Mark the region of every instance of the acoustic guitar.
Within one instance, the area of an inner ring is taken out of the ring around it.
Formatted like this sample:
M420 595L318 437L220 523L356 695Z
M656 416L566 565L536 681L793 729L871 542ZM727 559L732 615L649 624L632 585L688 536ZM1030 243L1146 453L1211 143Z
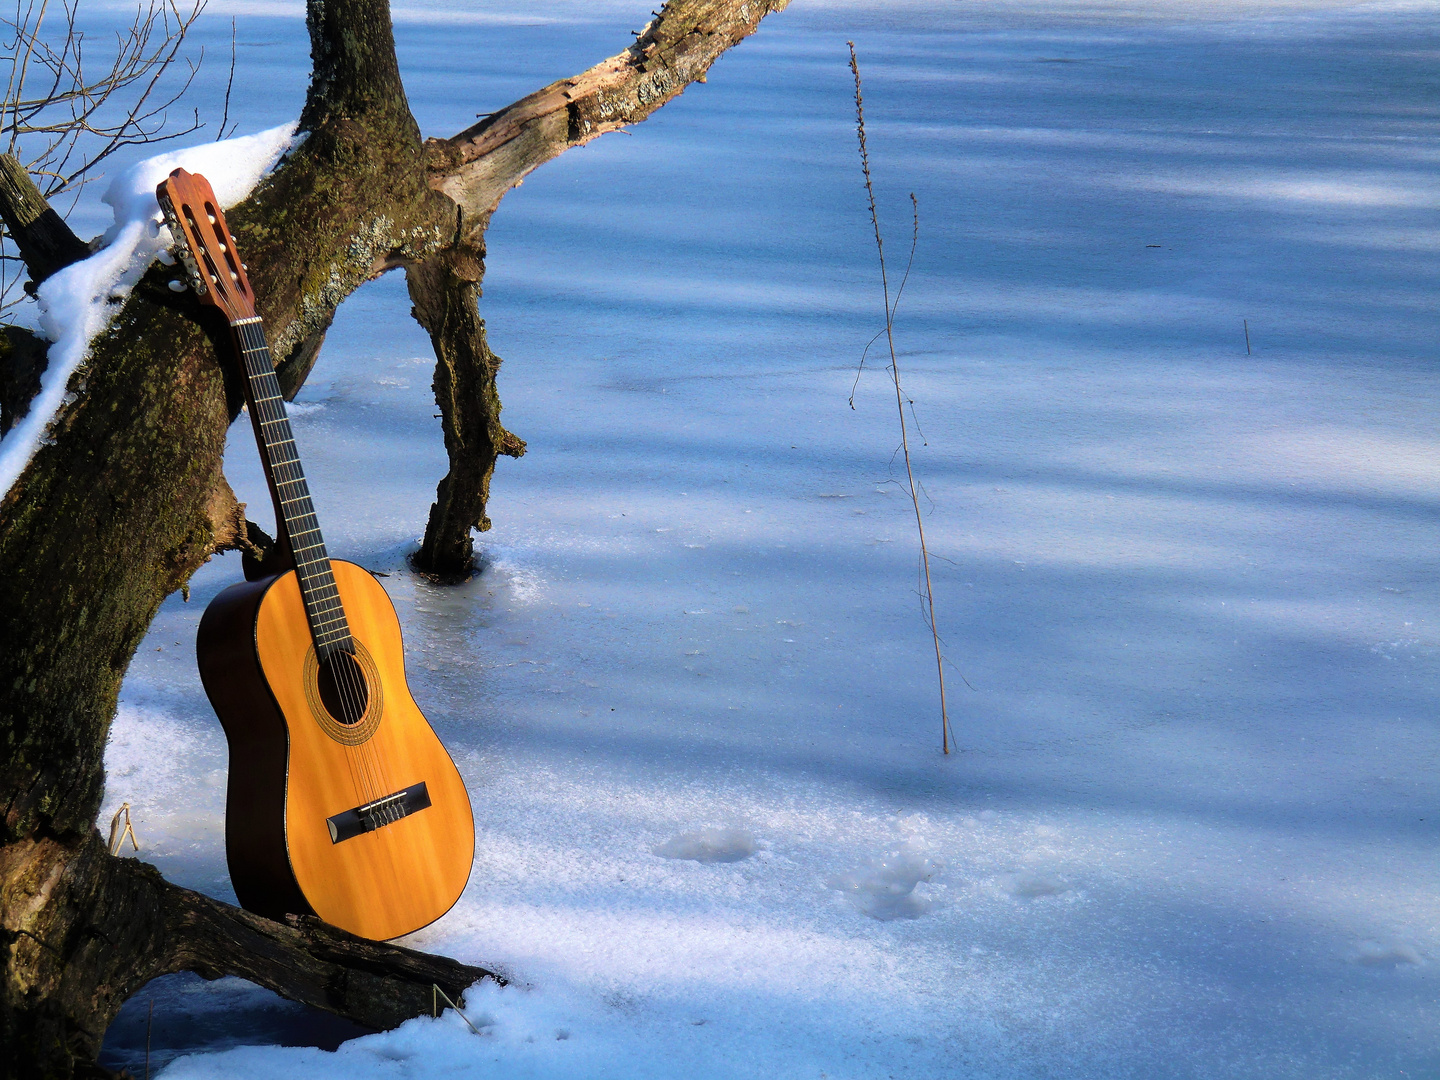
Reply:
M443 915L462 894L473 862L474 830L470 801L458 771L411 696L406 682L401 631L393 606L376 578L358 565L328 558L248 278L215 196L205 178L176 169L157 189L157 197L198 300L225 315L276 514L278 559L250 580L224 589L206 609L198 631L197 652L202 683L226 733L230 753L226 819L227 862L240 905L269 918L308 913L365 938L385 940L417 930Z

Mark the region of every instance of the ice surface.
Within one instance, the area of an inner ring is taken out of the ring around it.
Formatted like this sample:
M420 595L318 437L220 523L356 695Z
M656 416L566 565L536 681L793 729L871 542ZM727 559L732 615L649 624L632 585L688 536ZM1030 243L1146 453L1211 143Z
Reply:
M154 189L174 169L183 168L206 175L224 209L242 200L289 147L296 131L293 123L254 134L172 151L132 165L111 182L101 200L113 210L114 222L101 239L102 246L89 258L67 266L42 282L37 289L40 334L50 342L40 390L27 413L0 442L0 499L22 473L45 437L47 428L70 391L70 380L83 361L91 340L101 331L159 252L173 242L162 223Z
M240 1047L207 1029L168 1076L614 1076L1393 1078L1440 1075L1440 779L1436 388L1435 5L827 5L798 2L646 124L561 157L504 199L490 229L484 308L508 423L530 450L497 466L483 573L454 589L432 586L406 568L446 461L429 385L433 363L397 275L368 286L342 307L293 423L331 551L379 571L401 614L412 690L457 758L477 810L477 865L457 908L407 943L504 969L515 986L474 990L462 1004L481 1036L452 1015L349 1042L339 1051ZM105 810L130 800L144 852L173 879L228 898L221 831L223 743L194 673L193 631L206 602L241 572L227 555L165 605L124 686ZM620 47L653 3L543 23L398 22L408 94L426 134L441 134ZM902 368L924 438L911 443L925 490L940 629L973 690L951 682L958 755L942 758L928 636L915 599L913 516L897 484L893 393L878 366L846 402L880 306L851 126L846 39L859 46L889 250L904 248L910 190L920 199L921 241L897 328ZM239 115L278 125L299 106L308 48L298 17L240 18ZM660 858L655 848L704 828L744 831L757 850L734 863ZM248 427L236 427L226 474L262 524L268 503ZM883 897L914 879L919 918L872 919L846 897ZM184 1025L191 996L159 987L155 1021ZM922 881L906 849L936 864Z

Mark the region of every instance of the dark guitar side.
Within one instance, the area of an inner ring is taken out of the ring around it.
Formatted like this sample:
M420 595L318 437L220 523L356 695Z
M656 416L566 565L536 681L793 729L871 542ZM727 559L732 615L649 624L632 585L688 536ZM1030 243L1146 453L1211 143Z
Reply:
M286 848L285 813L289 737L287 725L260 668L254 644L258 609L275 576L229 586L210 603L202 617L197 636L197 660L205 690L226 734L229 750L226 825L227 865L240 906L271 919L283 920L286 914L315 914L296 883Z

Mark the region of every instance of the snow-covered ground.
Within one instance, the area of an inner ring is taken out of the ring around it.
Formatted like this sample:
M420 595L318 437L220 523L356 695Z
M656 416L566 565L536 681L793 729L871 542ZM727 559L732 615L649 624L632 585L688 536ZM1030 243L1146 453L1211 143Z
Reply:
M800 0L645 125L563 156L506 198L490 232L484 313L501 356L505 419L530 452L497 468L484 573L462 587L435 588L405 568L445 462L429 386L432 361L396 275L365 288L344 306L293 418L332 552L384 573L405 627L412 689L454 754L474 797L479 846L469 889L452 913L409 943L504 970L512 986L472 990L464 1007L479 1036L451 1013L327 1050L234 1045L343 1038L243 983L170 979L135 998L112 1034L107 1061L138 1064L152 998L154 1058L167 1080L270 1075L305 1077L1412 1077L1440 1075L1440 783L1435 691L1440 670L1440 444L1435 374L1440 247L1438 5L812 5ZM130 800L145 856L176 880L229 899L223 852L224 743L193 669L194 628L205 605L240 569L225 557L165 606L127 680L110 750L107 810ZM620 46L652 5L494 13L407 7L397 28L413 106L427 133L442 134ZM854 146L845 40L858 46L888 248L900 260L916 192L921 239L896 329L914 414L940 625L958 672L949 689L960 753L942 758L931 647L917 602L913 517L898 480L893 392L872 361L848 406L859 353L881 324L878 285ZM307 71L303 24L278 8L244 6L239 17L242 132L293 120ZM269 511L247 426L236 426L227 471L259 521Z

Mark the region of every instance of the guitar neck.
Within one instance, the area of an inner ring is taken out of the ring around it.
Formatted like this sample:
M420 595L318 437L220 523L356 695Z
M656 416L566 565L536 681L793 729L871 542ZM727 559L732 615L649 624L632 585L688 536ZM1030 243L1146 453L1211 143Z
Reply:
M353 652L349 628L293 438L273 360L259 317L251 317L230 322L246 383L247 399L260 453L275 506L277 525L292 556L318 660L324 660L337 651Z

